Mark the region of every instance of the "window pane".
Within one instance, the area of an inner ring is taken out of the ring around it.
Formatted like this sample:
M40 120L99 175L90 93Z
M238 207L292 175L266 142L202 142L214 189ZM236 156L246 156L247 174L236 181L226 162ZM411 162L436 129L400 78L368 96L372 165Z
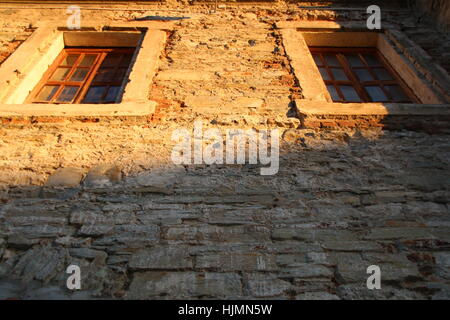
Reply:
M99 69L93 81L96 82L105 82L112 81L114 78L114 69L110 68L102 68L100 69Z
M376 76L379 80L393 80L393 78L389 72L386 69L382 68L374 68L373 71L375 72Z
M315 54L313 54L313 58L316 64L319 66L323 65L323 64L319 55Z
M70 78L70 81L83 81L85 78L89 70L90 69L81 68L77 68Z
M115 102L116 99L119 93L120 87L118 86L111 86L109 89L107 94L105 98L105 102Z
M66 66L73 66L78 58L79 56L79 54L70 54L66 57L65 57L61 64L61 65Z
M54 95L57 91L59 87L60 86L44 86L40 93L39 94L36 99L39 101L50 101L53 97Z
M71 102L74 98L77 92L79 87L75 86L66 86L62 91L58 97L57 100L59 102Z
M377 55L371 54L364 54L364 57L366 61L369 66L381 66L381 62L379 60L376 56Z
M386 86L384 87L385 89L395 102L409 102L410 100L406 95L401 87L399 86L393 85L395 86Z
M330 85L327 85L327 88L333 100L333 101L337 101L341 100L341 99L334 86Z
M373 77L367 69L353 69L354 73L356 74L358 78L361 82L368 81L373 81L374 79Z
M119 68L116 73L115 78L114 80L117 81L122 81L124 78L128 69L124 68Z
M117 66L120 62L121 54L113 53L111 55L111 53L107 55L103 62L101 67L113 67Z
M90 54L89 55L85 55L79 65L79 66L86 67L90 67L94 62L97 56L98 55Z
M128 67L131 62L133 56L130 54L125 54L122 59L120 65L120 66L124 67Z
M104 86L91 86L88 91L84 99L83 100L84 103L96 103L101 102L101 100L105 91L106 87Z
M73 47L64 49L58 58L49 69L41 83L32 94L33 101L41 103L100 103L104 102L113 103L120 97L120 92L121 84L126 77L128 73L133 56L134 49L120 48L97 48L94 50L84 47ZM83 101L77 101L82 92ZM90 76L93 70L98 70L91 78ZM94 78L93 81L85 82L88 79Z
M343 95L345 100L351 102L357 102L361 101L355 89L351 86L341 86L339 87Z
M347 54L346 57L351 67L362 67L363 65L363 63L357 54Z
M319 68L319 70L322 76L323 80L331 80L331 79L326 69L324 68Z
M366 90L373 102L387 102L388 100L388 99L380 87L376 86L366 86L365 88Z
M51 81L64 81L70 70L70 68L57 68L53 74L50 78Z
M341 66L336 56L337 55L324 55L327 65L332 66L336 66L340 67Z
M332 68L334 69L331 69L334 79L338 81L348 81L348 79L343 69L338 69Z

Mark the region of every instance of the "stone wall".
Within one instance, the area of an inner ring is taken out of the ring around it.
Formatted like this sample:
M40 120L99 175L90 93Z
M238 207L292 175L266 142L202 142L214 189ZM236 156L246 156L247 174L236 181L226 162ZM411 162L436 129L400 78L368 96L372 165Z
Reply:
M300 9L294 4L279 2L272 4L228 5L212 14L206 5L166 7L148 4L145 11L103 10L83 12L83 19L126 20L145 15L186 16L190 18L178 22L166 45L152 87L150 98L159 102L157 112L149 118L55 118L51 117L3 118L0 136L0 298L239 298L325 299L382 298L391 299L450 298L449 207L449 137L446 130L430 131L410 127L406 130L386 131L378 126L304 126L292 108L294 99L302 97L301 88L294 77L274 22L282 20L361 20L366 14L358 11ZM279 129L282 135L280 169L276 176L261 176L258 165L174 165L169 157L175 142L170 139L174 129L182 127L191 129L194 121L200 119L208 127L224 130L232 128ZM448 71L443 55L448 51L448 38L406 11L392 10L385 17L388 22L395 23ZM5 57L14 49L10 45L17 33L24 39L38 20L64 15L64 9L0 9L0 21L5 28ZM65 289L66 277L65 268L70 264L80 265L82 272L82 290L74 293ZM382 290L366 290L366 268L374 263L382 269ZM427 32L434 35L433 42L428 42Z
M450 29L450 3L445 0L416 0L415 4L416 8L424 13L428 16L428 19L435 19L435 22L441 30L448 32Z

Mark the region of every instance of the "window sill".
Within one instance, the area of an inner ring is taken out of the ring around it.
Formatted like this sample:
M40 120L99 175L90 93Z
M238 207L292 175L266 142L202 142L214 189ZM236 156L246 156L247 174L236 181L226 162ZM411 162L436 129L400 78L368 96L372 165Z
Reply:
M450 104L442 104L438 105L430 104L412 104L390 103L335 103L323 101L314 101L303 99L295 99L297 114L303 115L324 116L329 115L334 116L345 115L368 116L399 116L409 115L432 116L439 115L450 116Z
M53 116L58 117L100 117L123 116L147 116L154 113L157 103L153 101L148 101L146 102L134 102L115 104L14 104L0 104L0 118L13 117Z

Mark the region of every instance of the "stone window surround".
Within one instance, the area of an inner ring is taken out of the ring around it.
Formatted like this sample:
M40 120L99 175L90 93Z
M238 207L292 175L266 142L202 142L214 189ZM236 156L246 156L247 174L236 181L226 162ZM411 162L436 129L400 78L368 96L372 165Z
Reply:
M166 31L173 29L173 22L138 21L108 24L85 24L81 30L67 30L65 20L58 22L42 22L28 39L0 66L0 116L4 117L19 116L65 116L69 117L84 116L143 116L153 114L157 103L149 99L149 91L158 66L159 57L164 47L167 36ZM133 46L137 47L129 73L128 81L122 89L122 98L120 103L114 104L32 104L27 101L30 93L65 46L85 46L108 47Z
M299 82L304 98L295 100L297 112L304 115L378 115L382 116L393 115L450 115L450 102L449 97L441 94L442 90L420 76L412 62L398 52L388 37L394 37L393 32L405 38L407 37L393 26L385 24L385 29L377 31L371 31L366 28L365 24L352 22L308 21L282 21L275 24L281 33L284 47L296 77ZM337 103L333 102L309 49L309 46L363 47L376 47L381 51L391 65L410 88L414 91L421 101L421 104L383 103ZM444 91L450 87L450 81L445 80L442 85L442 75L439 79ZM413 58L415 53L408 52ZM417 52L423 52L419 46Z

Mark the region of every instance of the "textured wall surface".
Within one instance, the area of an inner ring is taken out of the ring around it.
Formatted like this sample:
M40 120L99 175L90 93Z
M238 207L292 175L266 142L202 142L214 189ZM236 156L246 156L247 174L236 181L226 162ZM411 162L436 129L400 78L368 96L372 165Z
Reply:
M424 12L430 18L435 20L440 29L447 32L450 30L450 2L445 0L416 0L416 6L419 10Z
M190 18L178 21L165 47L149 98L159 103L156 114L149 118L71 119L38 117L23 119L3 118L0 131L0 298L185 298L382 299L450 298L449 135L422 131L341 128L333 121L319 129L299 129L300 120L292 116L292 101L302 96L283 48L281 36L272 24L281 20L342 20L359 21L365 17L364 11L300 9L294 4L278 2L274 4L229 5L212 13L206 5L188 6L180 4L139 6L146 11L120 10L83 10L83 20L122 21L146 15L183 16ZM258 165L172 165L170 154L175 142L170 139L173 130L180 127L191 128L194 121L200 119L208 127L224 130L231 128L279 129L282 135L280 169L276 176L261 176ZM450 68L448 55L450 44L448 37L410 12L392 10L383 16L386 21L396 24L446 70ZM32 31L36 22L64 15L65 9L4 9L0 8L2 56L7 57ZM82 271L82 290L75 293L65 289L68 264L78 264ZM374 263L382 269L382 290L366 289L366 268ZM52 187L57 182L66 187Z

